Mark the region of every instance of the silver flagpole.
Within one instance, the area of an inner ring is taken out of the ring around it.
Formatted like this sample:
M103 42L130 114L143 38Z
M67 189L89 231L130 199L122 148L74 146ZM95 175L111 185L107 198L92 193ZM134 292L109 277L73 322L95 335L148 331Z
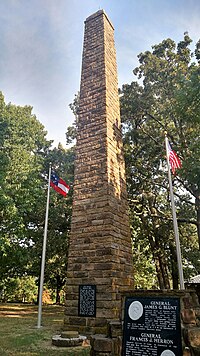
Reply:
M166 134L165 138L166 152L167 157L168 175L169 184L170 192L171 205L172 209L173 223L175 238L176 246L177 258L179 275L180 287L180 289L185 289L184 282L183 271L182 264L181 251L180 244L178 227L176 213L175 205L174 200L174 196L173 191L171 174L169 158L168 139Z
M38 317L37 328L41 328L41 324L42 308L42 300L43 290L44 276L45 260L46 250L47 234L48 220L49 204L50 188L51 170L51 164L50 162L49 168L48 187L47 198L46 207L45 226L44 230L43 247L42 253L41 270L40 280L39 297L38 313Z

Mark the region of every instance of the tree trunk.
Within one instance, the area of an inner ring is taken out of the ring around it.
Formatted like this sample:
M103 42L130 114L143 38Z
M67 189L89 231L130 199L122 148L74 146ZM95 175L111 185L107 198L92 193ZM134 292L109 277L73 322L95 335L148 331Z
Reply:
M161 254L160 254L159 258L160 268L162 272L162 274L164 285L164 289L170 289L170 285L168 272L168 268L165 258L166 257Z
M58 274L56 277L56 304L60 304L60 291L62 286L60 277Z
M179 278L178 271L177 258L176 249L173 243L171 241L169 244L170 251L171 265L172 271L172 275L173 289L178 289L178 284Z
M158 282L160 289L163 289L164 287L164 285L161 271L159 261L157 257L156 248L155 243L152 237L150 236L148 236L149 241L151 248L152 253L155 264L157 276Z
M39 273L38 283L37 290L37 298L36 305L39 305L39 300L40 286L40 281L41 277Z
M197 232L198 236L199 248L200 250L200 194L198 197L197 196L195 200L197 215Z
M163 278L160 266L159 260L154 256L154 260L156 268L157 276L159 287L161 289L165 289Z
M162 236L158 233L156 227L154 230L155 244L155 248L154 246L155 253L159 262L160 270L162 274L162 277L163 283L162 289L170 289L169 272L166 259L165 252L161 246L160 247L160 243L162 240Z

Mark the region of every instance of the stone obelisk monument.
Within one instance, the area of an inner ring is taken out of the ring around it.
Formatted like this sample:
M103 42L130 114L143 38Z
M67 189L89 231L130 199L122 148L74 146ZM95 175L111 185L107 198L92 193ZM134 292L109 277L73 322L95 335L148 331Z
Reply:
M85 26L80 95L80 102L78 120L78 130L75 165L75 175L72 218L69 251L66 290L66 304L64 326L66 330L74 330L84 334L100 333L105 332L107 321L119 318L121 305L119 290L125 287L131 288L133 276L132 263L132 253L128 214L124 163L120 125L120 117L116 57L113 26L104 11L100 10L86 19ZM93 303L92 308L89 302Z

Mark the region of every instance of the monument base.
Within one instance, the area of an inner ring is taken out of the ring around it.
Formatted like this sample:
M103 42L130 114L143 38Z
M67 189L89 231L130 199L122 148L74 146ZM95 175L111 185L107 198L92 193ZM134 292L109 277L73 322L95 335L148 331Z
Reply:
M70 331L66 332L62 332L62 333L58 335L54 335L52 338L52 343L54 346L63 347L71 347L82 346L83 344L87 339L87 337L85 336L79 335L78 332L74 331Z

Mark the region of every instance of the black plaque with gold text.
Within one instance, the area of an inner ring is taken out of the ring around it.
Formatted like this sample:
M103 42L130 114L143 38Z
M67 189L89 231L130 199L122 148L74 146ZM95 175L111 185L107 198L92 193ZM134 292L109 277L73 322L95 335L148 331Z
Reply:
M180 317L180 302L179 298L171 297L127 297L125 301L124 327L123 338L123 356L182 356L181 330Z

